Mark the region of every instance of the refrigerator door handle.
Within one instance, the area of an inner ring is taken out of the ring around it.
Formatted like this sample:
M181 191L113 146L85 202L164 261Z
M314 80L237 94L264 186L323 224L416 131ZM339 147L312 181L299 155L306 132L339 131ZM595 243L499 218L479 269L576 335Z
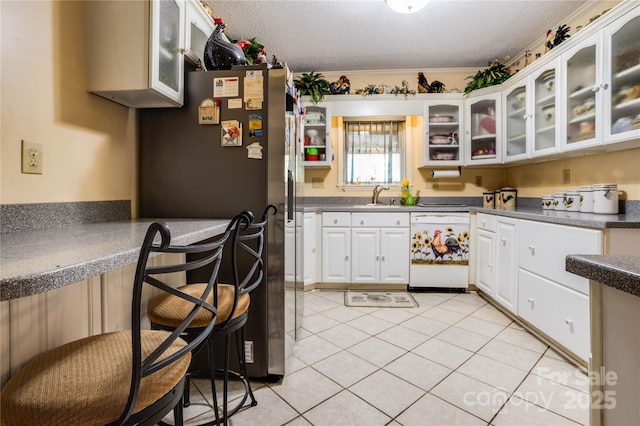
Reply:
M288 170L287 179L287 220L290 221L294 220L294 181L293 172L290 170Z

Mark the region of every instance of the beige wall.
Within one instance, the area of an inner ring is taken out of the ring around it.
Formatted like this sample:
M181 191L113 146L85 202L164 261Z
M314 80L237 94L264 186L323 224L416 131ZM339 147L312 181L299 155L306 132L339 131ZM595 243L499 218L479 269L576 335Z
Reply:
M111 200L136 200L136 176L135 111L86 92L85 87L85 71L83 1L11 1L1 0L0 4L1 26L1 185L0 200L1 204ZM43 144L43 175L21 174L21 140Z

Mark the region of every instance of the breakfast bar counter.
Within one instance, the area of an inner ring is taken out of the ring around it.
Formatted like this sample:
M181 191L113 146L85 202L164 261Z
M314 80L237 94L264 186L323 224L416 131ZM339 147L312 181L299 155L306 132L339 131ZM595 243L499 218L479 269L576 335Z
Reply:
M142 242L149 225L157 220L151 219L84 224L2 234L2 249L0 253L0 301L15 299L48 291L136 263ZM157 219L167 223L171 231L172 244L191 244L223 233L230 220L168 219Z

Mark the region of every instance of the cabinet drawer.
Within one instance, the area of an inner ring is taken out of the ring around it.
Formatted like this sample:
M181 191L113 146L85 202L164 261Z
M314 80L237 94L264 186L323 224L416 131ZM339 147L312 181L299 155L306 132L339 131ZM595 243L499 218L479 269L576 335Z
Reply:
M539 275L560 284L587 295L589 291L588 280L565 271L565 259L568 254L602 254L602 232L597 230L522 220L520 224L519 249L519 267Z
M351 227L410 227L410 213L351 213Z
M322 227L349 227L351 223L351 213L347 212L323 212L322 215Z
M476 220L476 228L494 232L495 231L496 216L482 213L478 213Z
M559 285L544 278L524 270L520 268L519 276L518 315L554 340L584 360L589 360L590 344L589 297Z

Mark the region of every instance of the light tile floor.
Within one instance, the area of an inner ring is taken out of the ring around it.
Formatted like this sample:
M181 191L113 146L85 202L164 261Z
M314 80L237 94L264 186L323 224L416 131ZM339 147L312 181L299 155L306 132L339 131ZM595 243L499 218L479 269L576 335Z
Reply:
M460 294L440 293L412 293L420 306L416 308L356 308L344 306L344 292L315 291L305 293L305 311L300 338L295 344L287 375L278 383L251 382L259 405L244 409L229 419L231 425L368 425L563 425L588 424L588 382L584 373L475 293ZM186 425L195 424L214 417L210 407L212 398L207 381L196 381L193 391L192 406L185 409ZM234 388L232 398L240 393Z

